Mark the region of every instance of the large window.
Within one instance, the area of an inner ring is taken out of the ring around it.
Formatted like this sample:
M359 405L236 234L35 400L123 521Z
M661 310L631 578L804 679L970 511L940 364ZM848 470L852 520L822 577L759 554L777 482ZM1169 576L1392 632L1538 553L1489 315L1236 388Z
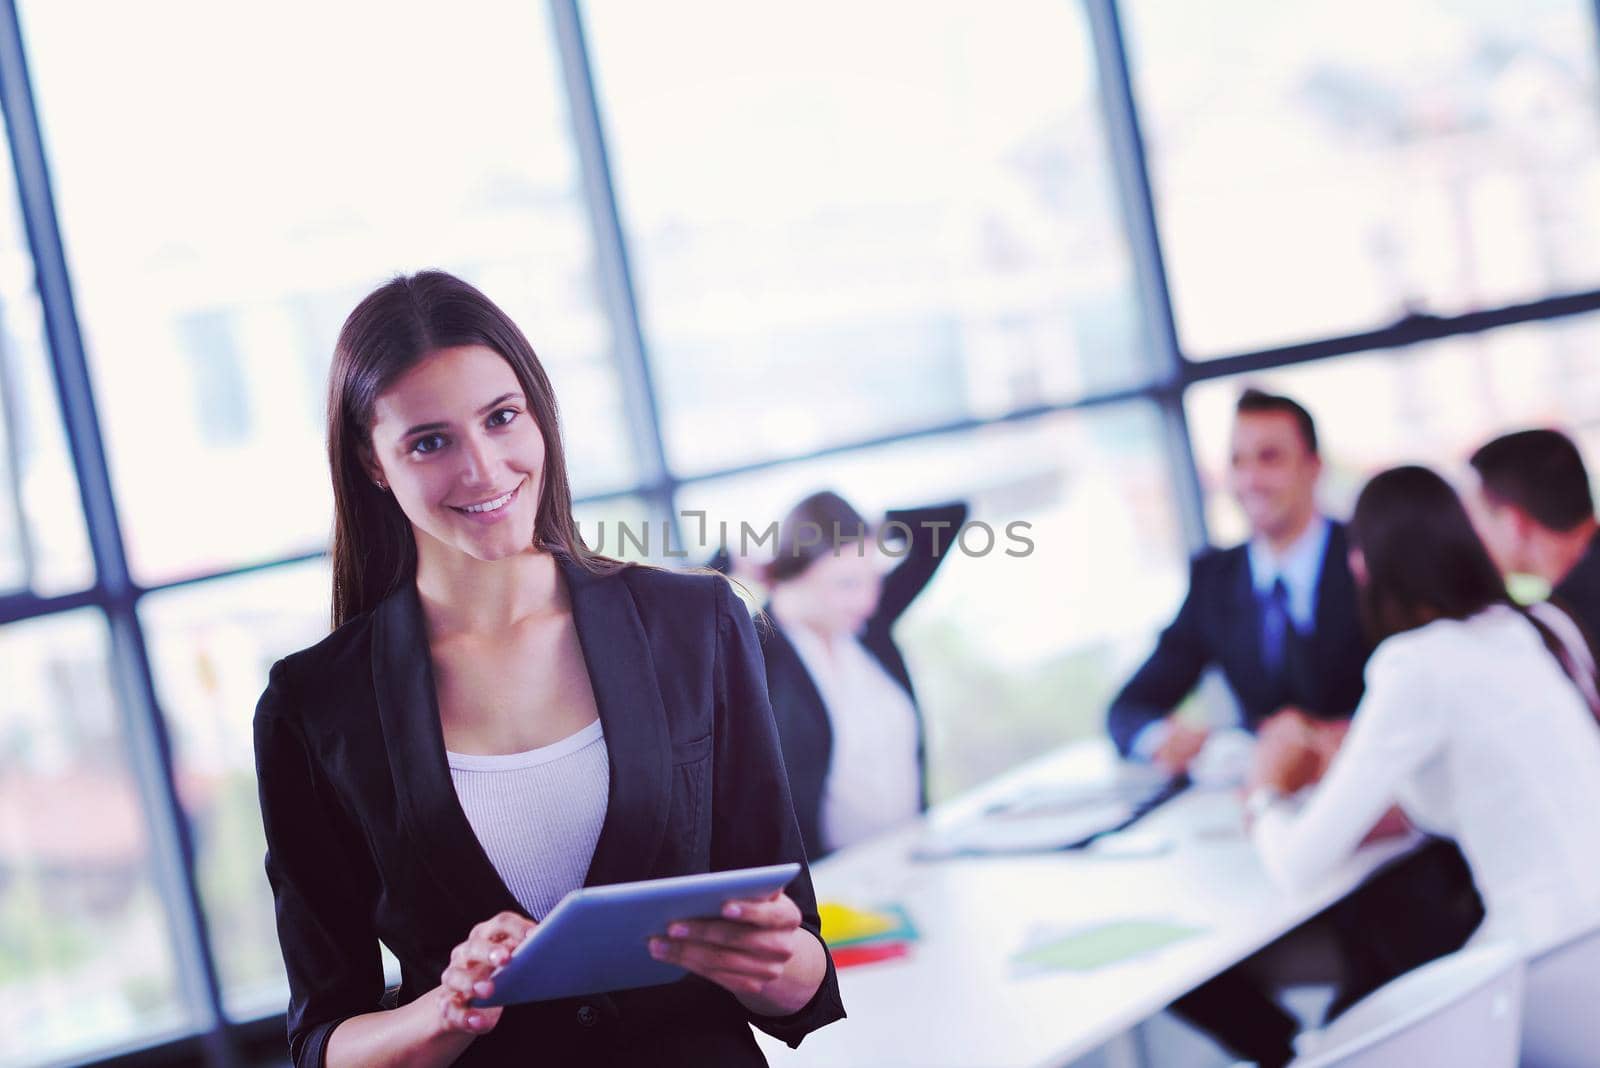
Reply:
M35 270L10 184L0 190L0 596L20 590L44 596L88 588L94 577L77 478L65 440L51 374L35 282ZM11 160L5 144L0 141L0 173L11 173Z
M472 0L443 9L424 4L288 2L252 10L191 0L130 5L100 0L52 0L24 5L24 20L68 252L133 571L146 584L324 547L331 496L322 449L325 373L339 324L364 292L394 273L438 265L480 285L526 329L563 399L576 489L582 494L623 487L634 478L607 326L594 293L592 251L550 36L540 5L512 0Z
M660 395L668 455L680 471L697 472L974 416L980 417L1119 387L1153 376L1140 339L1130 265L1111 192L1091 56L1081 15L1074 5L1041 0L1010 4L1004 18L989 8L946 0L909 7L829 1L794 11L727 0L695 0L690 4L588 6L597 77ZM670 75L660 61L670 40Z
M1186 569L1170 480L1162 455L1159 424L1149 407L1141 404L1061 415L912 441L687 487L678 498L685 513L701 513L713 548L726 528L729 550L740 551L741 522L763 532L808 492L833 488L870 518L890 509L964 499L972 511L954 549L897 630L917 682L930 735L931 792L938 798L965 789L1046 748L1094 732L1131 656L1142 655L1148 635L1179 596ZM686 519L687 540L698 541L699 515Z
M145 597L140 606L159 698L173 739L176 784L195 843L198 880L228 1013L237 1019L250 1019L281 1009L286 996L271 895L262 871L265 850L254 769L252 713L270 663L289 651L310 645L328 632L331 574L321 561L180 587Z
M1325 468L1321 490L1324 506L1337 515L1347 515L1364 481L1386 467L1411 462L1430 464L1448 475L1459 473L1473 450L1500 432L1542 426L1562 427L1576 438L1596 470L1600 472L1600 320L1582 318L1530 323L1388 351L1380 351L1209 381L1188 391L1188 408L1199 467L1208 493L1208 513L1213 538L1229 541L1244 537L1244 520L1223 488L1233 404L1243 386L1252 384L1301 399L1316 419Z
M698 525L766 528L807 492L834 487L865 513L959 499L971 505L968 531L897 630L929 728L931 793L944 799L1043 749L1100 732L1107 703L1183 596L1188 552L1247 533L1223 486L1232 405L1245 383L1296 395L1318 416L1327 464L1324 504L1341 515L1370 473L1408 459L1454 468L1484 438L1526 425L1567 427L1600 470L1600 59L1590 0L1428 3L1123 0L813 4L800 13L727 0L652 5L550 0L233 5L187 0L19 0L27 80L0 79L9 137L0 200L0 1063L28 1066L174 1039L224 1068L256 1029L280 1035L286 988L267 881L249 726L270 663L328 632L330 496L323 440L326 372L339 325L361 295L392 274L438 265L478 284L526 330L558 392L581 532L603 552L685 567L710 557ZM73 454L65 427L97 429L106 449ZM0 47L17 43L0 3Z
M107 636L103 621L91 609L0 627L0 659L5 675L0 691L0 993L0 1064L33 1064L84 1056L103 1048L178 1034L193 1027L194 1006L185 999L152 855L150 820L111 687Z
M1593 6L1588 0L1392 4L1379 0L1239 0L1201 5L1181 0L1126 0L1125 12L1175 310L1185 348L1195 357L1250 350L1386 325L1410 310L1442 314L1503 305L1600 285L1600 102Z

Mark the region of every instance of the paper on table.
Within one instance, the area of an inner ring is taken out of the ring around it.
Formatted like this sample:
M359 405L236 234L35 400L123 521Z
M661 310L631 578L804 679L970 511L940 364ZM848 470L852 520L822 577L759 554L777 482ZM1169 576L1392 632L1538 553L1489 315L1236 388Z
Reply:
M1118 801L1137 803L1149 798L1169 782L1169 776L1150 765L1122 764L1110 777L1095 780L1059 782L1051 781L1031 783L990 805L985 811L991 817L1022 818L1057 814Z
M1018 977L1056 971L1089 971L1134 958L1200 934L1202 929L1168 921L1122 920L1066 931L1042 932L1030 938L1028 946L1012 957L1014 972Z
M1230 727L1215 731L1207 738L1201 751L1190 764L1189 775L1196 785L1205 788L1220 788L1243 785L1250 771L1255 751L1255 737L1241 728Z
M1047 851L1067 848L1127 823L1139 811L1135 804L1123 799L1111 799L1075 806L1066 810L1021 818L1013 817L969 819L953 826L930 829L917 843L913 854L921 859L970 855L994 855Z

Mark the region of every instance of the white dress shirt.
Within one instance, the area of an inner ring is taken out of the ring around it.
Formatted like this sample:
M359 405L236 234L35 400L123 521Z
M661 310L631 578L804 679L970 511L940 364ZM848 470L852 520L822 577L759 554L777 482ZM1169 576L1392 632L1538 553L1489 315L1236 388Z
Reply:
M1271 806L1258 818L1252 833L1264 864L1274 880L1292 891L1312 886L1352 852L1384 812L1396 802L1417 827L1456 839L1471 869L1487 914L1473 941L1511 939L1532 954L1600 922L1600 724L1527 618L1502 604L1463 621L1440 620L1385 640L1366 667L1366 690L1345 740L1326 774L1297 812L1287 801Z
M1261 538L1252 539L1247 548L1253 587L1259 598L1269 596L1276 582L1281 578L1287 590L1289 617L1300 634L1309 634L1314 630L1317 588L1332 526L1327 517L1317 514L1304 532L1281 553L1277 553Z
M831 758L821 798L820 830L824 848L832 851L877 835L918 817L920 810L920 770L918 762L916 712L908 694L855 636L839 637L826 646L820 636L803 626L785 624L784 629L820 694L828 716L832 740Z

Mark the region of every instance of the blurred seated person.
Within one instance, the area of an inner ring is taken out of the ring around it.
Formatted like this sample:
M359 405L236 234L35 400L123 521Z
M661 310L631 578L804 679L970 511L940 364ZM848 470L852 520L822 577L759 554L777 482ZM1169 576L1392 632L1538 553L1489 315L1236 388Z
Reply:
M762 644L769 692L797 818L808 857L813 860L913 820L927 807L924 727L908 670L891 628L925 587L952 547L969 511L964 503L891 511L880 525L871 525L841 496L824 490L797 503L782 522L773 557L756 571L770 593L763 610L772 625ZM723 550L711 562L719 570L748 573Z
M1588 474L1576 445L1555 429L1535 429L1504 435L1480 447L1470 461L1479 479L1473 502L1479 532L1502 573L1535 575L1549 584L1554 599L1577 618L1591 638L1600 635L1600 539Z
M1600 703L1589 645L1572 619L1550 603L1523 611L1508 598L1503 581L1451 486L1427 468L1400 467L1375 477L1360 494L1351 525L1351 568L1359 585L1363 619L1377 645L1366 670L1366 693L1325 774L1297 806L1288 796L1304 776L1303 767L1325 759L1316 739L1284 731L1262 741L1258 764L1261 782L1246 801L1254 840L1269 875L1291 892L1312 887L1346 859L1390 806L1399 805L1418 828L1456 839L1481 896L1485 915L1470 941L1512 940L1531 956L1600 922ZM1388 928L1371 931L1376 940L1399 936L1420 917L1393 915Z
M1318 512L1314 496L1322 467L1313 417L1294 400L1249 389L1238 400L1231 442L1229 486L1249 521L1251 536L1245 545L1203 552L1192 561L1189 592L1175 620L1162 632L1154 652L1111 703L1108 731L1122 756L1154 762L1172 775L1186 771L1205 745L1209 732L1172 714L1210 666L1219 666L1243 713L1243 727L1253 732L1277 715L1301 715L1318 721L1347 719L1361 697L1361 674L1369 649L1358 618L1354 583L1347 567L1344 527Z

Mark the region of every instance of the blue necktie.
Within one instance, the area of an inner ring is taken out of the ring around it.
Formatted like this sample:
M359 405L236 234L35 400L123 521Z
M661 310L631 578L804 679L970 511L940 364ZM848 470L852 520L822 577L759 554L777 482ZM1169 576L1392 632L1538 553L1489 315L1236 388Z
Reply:
M1261 598L1262 618L1261 646L1263 664L1269 675L1277 675L1283 665L1288 629L1292 624L1289 616L1287 587L1280 575L1275 581L1270 592Z

